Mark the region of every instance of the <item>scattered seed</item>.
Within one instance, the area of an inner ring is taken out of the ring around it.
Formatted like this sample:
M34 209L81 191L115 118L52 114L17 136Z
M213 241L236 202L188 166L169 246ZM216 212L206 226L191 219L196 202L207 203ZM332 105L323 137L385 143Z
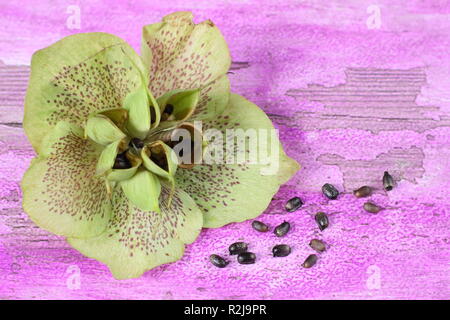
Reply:
M305 268L310 268L315 265L318 259L317 255L313 254L312 254L308 256L302 265Z
M315 216L315 220L319 227L320 231L322 231L328 227L329 223L329 221L327 215L323 212L317 212Z
M303 204L302 200L299 197L295 197L287 201L286 206L285 204L285 209L289 212L293 212L300 208Z
M211 255L210 255L209 259L212 264L217 267L222 268L226 267L229 263L230 262L225 260L225 259L218 255L214 254L213 254Z
M363 186L358 189L353 191L353 194L357 197L359 198L364 197L370 196L372 192L372 189L368 186Z
M248 252L243 252L239 254L237 258L238 263L243 264L251 264L255 263L256 259L256 255L254 253Z
M287 256L291 253L291 249L290 246L284 244L280 244L273 247L272 251L273 255L273 257L283 257Z
M378 206L370 202L366 202L363 207L367 212L374 213L379 213L377 212L381 211L381 207Z
M229 251L230 255L235 255L241 253L246 252L248 248L248 246L246 243L242 242L238 242L231 244L229 247Z
M309 244L311 248L319 252L323 252L326 251L326 246L324 242L318 239L312 239Z
M322 191L324 195L328 198L333 200L337 198L339 194L339 191L332 185L327 183L322 186Z
M392 176L386 171L385 170L383 177L383 186L386 191L389 191L393 189L394 185L394 181Z
M131 163L130 162L126 156L126 151L117 155L114 164L113 169L127 169L132 167Z
M287 234L290 229L290 225L289 222L284 221L283 223L277 226L274 230L274 234L279 237L281 237Z
M267 225L262 222L256 220L252 222L252 228L260 232L267 232L269 229L268 225Z

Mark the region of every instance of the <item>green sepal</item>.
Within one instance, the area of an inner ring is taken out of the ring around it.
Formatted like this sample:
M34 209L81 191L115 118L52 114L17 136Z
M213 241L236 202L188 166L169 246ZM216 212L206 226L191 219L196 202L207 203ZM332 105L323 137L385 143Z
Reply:
M85 131L85 137L88 137L95 142L102 145L109 145L109 144L122 139L127 136L115 125L113 121L104 115L98 114L89 118L86 124Z
M137 173L131 178L127 180L121 181L121 186L123 191L126 196L135 206L144 211L153 211L160 212L159 203L159 197L161 190L161 185L158 178L155 175L148 171L143 169L139 169Z

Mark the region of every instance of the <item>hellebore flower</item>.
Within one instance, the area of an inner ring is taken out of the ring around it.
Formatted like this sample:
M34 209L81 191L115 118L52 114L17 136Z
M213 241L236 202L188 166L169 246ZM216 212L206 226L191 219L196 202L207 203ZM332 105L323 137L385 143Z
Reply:
M227 74L231 61L227 46L218 28L209 20L195 25L189 12L177 12L164 17L161 23L144 26L140 58L125 41L113 35L102 33L88 33L69 36L33 54L30 80L25 102L24 129L37 155L22 179L23 208L38 226L65 237L70 245L85 255L105 263L117 279L137 277L153 267L182 258L185 245L194 242L202 227L213 228L256 217L264 211L281 184L288 180L298 169L298 164L284 154L277 137L271 137L280 163L275 172L263 173L269 163L204 163L194 156L200 152L200 158L213 146L218 150L215 142L202 131L210 128L224 134L228 129L273 129L272 123L257 106L237 95L231 94ZM201 136L200 140L173 139L183 130ZM238 148L236 140L227 139L233 150ZM180 145L189 152L176 152ZM201 120L202 128L194 125Z

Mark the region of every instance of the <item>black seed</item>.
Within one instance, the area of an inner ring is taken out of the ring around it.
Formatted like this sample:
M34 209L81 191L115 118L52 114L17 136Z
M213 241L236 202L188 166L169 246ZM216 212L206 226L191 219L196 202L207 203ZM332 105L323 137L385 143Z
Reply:
M385 170L383 177L383 186L386 191L389 191L393 189L394 185L394 181L392 176L386 171Z
M217 267L222 268L226 267L229 263L230 262L225 260L225 259L218 255L214 254L212 254L209 259L212 264Z
M327 215L323 212L318 212L315 216L315 220L318 225L320 230L322 231L328 227L329 223L329 221Z
M272 251L273 255L273 257L283 257L287 256L291 253L291 249L290 246L284 244L280 244L273 247Z
M114 164L113 169L127 169L132 167L131 163L130 162L126 156L126 151L117 155Z
M313 254L312 254L308 256L302 265L305 268L310 268L315 265L318 259L317 255Z
M318 239L312 239L309 244L311 248L319 252L323 252L326 251L326 246L324 242Z
M256 230L260 232L267 232L269 229L268 225L265 224L259 221L256 221L256 220L252 222L252 227Z
M276 227L274 230L274 234L279 237L281 237L287 234L290 229L290 225L288 221L287 223L286 221Z
M251 264L255 263L256 259L256 255L254 253L248 252L242 252L244 253L240 253L237 258L238 263L243 264Z
M373 213L377 213L382 210L381 209L380 207L370 202L366 202L363 207L367 212Z
M136 149L140 149L144 147L144 143L141 139L137 138L133 138L132 140L131 138L130 145L132 146Z
M229 247L229 251L230 255L233 255L241 253L246 252L248 248L247 244L243 242L238 242L231 244Z
M372 191L372 189L368 186L363 186L358 189L353 191L354 195L359 198L363 197L367 197L367 196L371 195Z
M324 195L328 198L333 200L337 198L339 194L339 191L332 185L327 183L322 186L322 191Z
M302 200L298 197L295 197L287 201L286 206L285 204L285 208L288 212L292 212L295 211L300 208L303 204Z
M165 107L165 108L163 112L169 114L169 115L172 114L173 110L174 110L174 106L170 104L167 104Z

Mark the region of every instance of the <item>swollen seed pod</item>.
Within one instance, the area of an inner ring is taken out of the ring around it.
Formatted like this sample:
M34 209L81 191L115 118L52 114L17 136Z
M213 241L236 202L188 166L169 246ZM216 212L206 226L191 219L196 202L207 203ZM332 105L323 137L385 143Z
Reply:
M281 245L277 245L272 248L273 257L283 257L287 256L291 253L291 249L290 246L283 244L279 244Z
M326 250L326 246L324 242L318 239L312 239L309 244L310 247L316 251L321 252L327 251Z
M317 255L313 254L312 254L308 256L302 265L305 268L310 268L315 265L318 259Z
M353 193L355 196L359 198L364 197L370 196L372 192L372 189L368 186L363 186L359 188L358 189L353 191Z
M320 231L322 231L328 227L329 223L329 221L327 215L323 212L317 212L315 216L315 220L317 224L319 227Z
M281 237L287 234L290 229L290 225L289 222L284 221L283 223L277 226L274 230L274 234L279 237Z
M242 252L244 253L240 253L237 258L238 263L243 264L251 264L255 263L256 259L256 255L254 253L248 252Z
M267 225L262 222L256 220L252 222L252 228L260 232L267 232L269 229L268 225Z
M235 255L244 252L246 252L248 248L248 246L246 243L242 242L238 242L231 244L229 247L229 251L230 255Z
M291 212L293 212L300 208L303 204L302 200L298 197L294 197L287 201L286 205L285 206L286 211Z
M113 166L113 169L127 169L132 167L131 163L127 157L126 156L126 151L117 155Z
M337 198L339 194L339 191L332 185L328 183L327 183L322 186L322 191L325 196L330 199L333 200Z
M219 268L223 268L227 266L229 263L230 262L225 260L225 259L218 255L214 254L212 254L209 258L210 262L215 266Z
M382 182L383 180L383 186L386 191L389 191L393 189L394 185L394 181L392 176L386 171L385 170L383 177Z
M375 214L381 211L381 207L378 206L370 202L365 202L363 206L364 210L371 213L375 213Z

